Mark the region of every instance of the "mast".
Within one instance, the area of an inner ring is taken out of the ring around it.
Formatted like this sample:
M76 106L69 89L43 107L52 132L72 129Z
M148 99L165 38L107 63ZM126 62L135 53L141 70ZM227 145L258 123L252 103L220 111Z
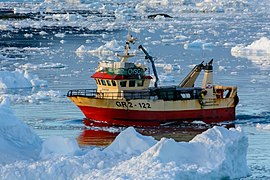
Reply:
M132 36L133 35L128 35L127 40L125 46L125 54L123 55L116 54L116 56L121 57L121 62L125 62L129 59L127 58L134 57L134 54L129 54L130 44L130 43L134 44L135 40L137 39Z
M213 71L213 69L212 62L213 64L213 59L211 59L207 64L206 62L205 69L204 77L202 83L202 88L207 88L211 85L213 84L213 73L212 75Z
M212 59L207 63L206 64L204 70L205 68L204 77L202 83L202 88L206 90L207 94L206 93L205 98L213 98L214 94L213 96L213 69L212 62L213 64L213 59Z
M141 46L143 45L139 45L139 47L138 48L142 50L146 56L145 55L145 59L149 59L151 63L155 78L154 86L157 87L158 87L158 84L157 84L159 80L158 76L154 62L153 57L149 55L149 53Z

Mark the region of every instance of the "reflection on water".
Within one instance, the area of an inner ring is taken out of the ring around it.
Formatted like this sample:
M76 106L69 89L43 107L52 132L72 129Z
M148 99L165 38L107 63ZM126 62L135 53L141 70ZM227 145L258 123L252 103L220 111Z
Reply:
M164 137L173 139L178 142L183 141L187 142L193 139L196 135L201 133L214 126L213 124L202 124L186 123L184 124L170 125L166 126L150 127L138 128L140 127L135 127L136 131L146 136L153 136L157 141ZM79 136L77 140L80 146L107 146L111 144L119 133L126 128L120 127L112 126L101 124L94 124L91 126L86 128ZM235 127L235 124L218 124L226 127L227 128Z
M77 139L79 145L82 146L107 146L112 143L115 138L119 133L120 132L112 132L99 129L85 129L79 136Z

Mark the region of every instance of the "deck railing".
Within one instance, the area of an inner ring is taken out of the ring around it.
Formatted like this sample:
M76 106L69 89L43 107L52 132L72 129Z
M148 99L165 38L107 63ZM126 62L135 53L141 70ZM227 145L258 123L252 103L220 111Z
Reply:
M97 92L96 89L78 89L76 90L69 90L67 94L68 97L74 96L85 97L93 97L103 99L124 99L122 98L129 99L150 99L150 93L149 91L135 92Z
M134 91L111 92L99 92L98 93L96 89L85 89L69 90L67 94L68 97L76 96L83 97L89 97L101 99L151 99L176 100L182 100L199 99L199 95L201 91L201 89L189 88L183 88L183 89L176 91L172 91L168 90L164 91L157 91L153 90L153 91L148 90Z
M75 90L69 90L67 94L68 97L75 96L91 97L95 97L97 93L96 89L77 89Z

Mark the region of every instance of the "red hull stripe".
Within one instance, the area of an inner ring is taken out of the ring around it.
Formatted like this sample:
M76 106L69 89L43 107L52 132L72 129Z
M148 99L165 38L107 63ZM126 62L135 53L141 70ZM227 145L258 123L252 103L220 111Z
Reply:
M127 77L123 75L112 74L112 75L107 73L97 72L91 76L92 78L107 79L116 80L127 79ZM152 79L152 77L150 76L143 76L142 79ZM132 78L132 76L129 76L129 78Z
M197 110L175 111L145 111L127 110L104 108L99 108L87 106L78 106L87 118L106 123L111 124L121 125L128 126L150 126L159 125L160 123L179 122L177 123L196 120L200 120L206 123L217 123L227 121L231 121L235 119L235 108L227 108L211 109Z

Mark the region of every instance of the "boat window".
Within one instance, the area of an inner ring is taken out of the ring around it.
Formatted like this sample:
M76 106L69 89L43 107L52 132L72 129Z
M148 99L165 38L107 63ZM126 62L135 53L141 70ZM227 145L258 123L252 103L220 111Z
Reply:
M106 86L106 84L105 80L102 79L102 81L101 79L102 85Z
M127 81L120 81L120 86L122 87L126 87Z
M100 79L98 79L98 84L101 85Z
M185 99L190 99L191 97L189 93L181 93L182 98Z
M111 86L111 84L110 80L108 80L106 81L108 86Z
M138 87L142 87L144 83L144 80L137 80L137 85Z
M116 83L113 79L112 81L112 85L115 86L116 86Z
M130 80L129 83L129 87L135 87L135 80Z

